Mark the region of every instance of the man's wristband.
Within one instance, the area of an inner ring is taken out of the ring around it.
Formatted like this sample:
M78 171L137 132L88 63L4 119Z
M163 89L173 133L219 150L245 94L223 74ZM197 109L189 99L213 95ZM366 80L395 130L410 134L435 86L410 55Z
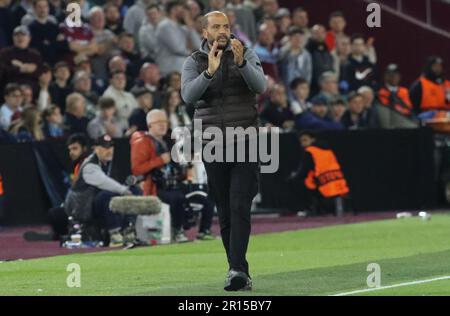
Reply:
M213 75L212 75L207 71L209 70L205 70L204 73L205 77L208 79L212 79Z

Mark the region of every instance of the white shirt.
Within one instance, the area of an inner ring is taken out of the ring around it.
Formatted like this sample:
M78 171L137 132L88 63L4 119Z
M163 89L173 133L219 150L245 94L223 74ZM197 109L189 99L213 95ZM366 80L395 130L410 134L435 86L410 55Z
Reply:
M124 126L128 127L128 119L131 115L132 111L138 107L137 101L132 94L128 92L123 90L119 90L110 85L106 90L103 95L103 97L110 97L114 99L117 110L117 115L124 125Z

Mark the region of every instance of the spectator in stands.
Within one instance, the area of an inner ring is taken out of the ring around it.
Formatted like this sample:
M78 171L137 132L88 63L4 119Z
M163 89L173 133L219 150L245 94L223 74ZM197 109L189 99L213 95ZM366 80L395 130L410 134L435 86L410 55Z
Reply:
M311 31L309 28L309 20L308 13L305 9L301 7L296 7L292 13L292 26L300 28L304 33L305 39L305 43L309 42L308 41L311 36Z
M83 23L80 27L71 27L65 23L60 23L60 29L65 38L69 44L70 51L64 56L64 60L71 66L73 66L75 58L78 54L82 54L88 57L94 56L98 52L99 48L95 40L94 41L94 36L88 24ZM66 11L67 16L71 12Z
M311 105L307 100L309 97L310 89L308 81L302 78L297 78L292 81L290 86L291 90L291 94L292 96L290 101L291 105L291 110L294 115L297 115L310 109Z
M123 22L123 26L125 31L135 36L135 41L139 44L139 30L145 19L146 13L145 8L154 2L151 0L137 0L127 11Z
M22 99L22 93L19 85L14 83L10 83L5 87L4 94L5 103L1 106L0 111L0 126L3 130L8 131L10 127L13 122L13 117L18 115L22 111L21 107Z
M39 74L39 68L42 63L42 59L40 53L34 49L29 48L31 37L28 28L24 26L17 26L13 32L13 46L7 47L0 51L0 69L3 69L3 77L9 81L7 82L13 82L21 84L30 84L35 88Z
M343 36L336 39L336 45L335 49L331 52L331 54L334 60L334 66L333 68L338 78L341 78L343 71L344 66L347 64L351 51L351 47L350 38L347 36Z
M33 4L35 13L34 15L30 15L31 20L21 24L28 25L31 36L31 41L30 46L38 50L41 54L43 60L52 65L62 58L60 57L69 51L69 45L64 36L60 31L55 18L49 14L49 5L47 0L35 0ZM28 15L25 15L23 19L27 19Z
M99 78L106 80L108 77L108 72L107 65L108 61L111 56L112 52L111 51L115 44L117 40L113 32L105 28L105 20L104 13L101 7L96 6L92 8L89 12L89 25L93 35L93 39L97 46L97 51L95 55L91 58L92 70L94 75Z
M99 99L98 105L99 111L97 115L94 119L90 121L87 127L88 136L92 139L96 139L103 135L108 135L113 138L119 138L123 136L127 126L122 125L120 120L116 116L116 112L117 110L115 104L114 99L107 97L103 97Z
M159 24L163 18L163 14L157 4L153 4L148 6L146 10L146 18L145 23L143 23L139 30L139 45L141 57L145 59L150 60L153 62L156 60L157 51L158 47L158 42L156 36L156 29Z
M446 79L444 69L444 62L442 58L438 56L430 56L427 60L422 74L412 85L410 89L410 96L414 109L415 113L418 113L435 110L450 110L450 81Z
M231 0L227 6L228 9L232 9L235 15L236 27L238 30L243 32L253 44L256 40L256 24L255 17L251 9L243 4L244 0ZM233 25L234 23L229 22ZM217 10L219 9L214 9ZM227 15L228 17L228 12Z
M330 31L327 32L326 40L325 41L329 51L332 52L336 47L336 42L337 42L339 38L346 37L345 31L346 25L346 20L344 14L340 11L336 11L331 13L329 19L329 23Z
M13 23L14 27L20 25L22 17L28 13L29 13L33 11L32 0L22 0L20 1L19 1L14 5L11 8L13 15Z
M66 103L66 99L69 94L74 90L72 88L69 84L69 79L71 74L70 69L67 63L63 62L59 62L55 64L53 69L54 81L50 83L49 90L51 98L53 104L57 105L60 109L63 114L65 111Z
M42 112L44 110L51 105L52 102L49 90L49 88L52 78L52 72L50 67L48 64L44 64L41 68L40 70L40 74L38 79L38 83L39 91L38 91L36 103L38 110Z
M372 122L368 121L366 116L364 116L365 109L364 106L364 100L361 94L355 92L351 92L348 97L348 110L344 114L342 118L342 124L348 129L358 129L374 127L375 126L371 126Z
M290 11L286 8L280 8L277 13L275 17L275 19L277 27L277 32L275 37L275 41L281 46L287 43L289 39L288 33L290 28L292 24L291 19L291 15Z
M19 120L15 124L11 126L11 133L16 136L17 140L20 142L24 142L39 141L44 140L44 134L41 127L41 120L42 122L41 114L34 106L25 108L22 112Z
M156 64L146 63L141 67L140 73L139 80L135 87L144 87L152 93L153 97L153 107L159 109L157 108L161 108L163 99L163 94L161 90L161 74L159 68Z
M126 85L125 90L130 90L133 86L133 82L134 84L135 77L131 77L125 60L121 55L117 55L113 57L112 57L109 62L108 64L109 74L119 71L124 72L126 75Z
M225 8L227 0L209 0L208 3L208 12L215 11L219 11L223 12Z
M242 31L240 25L236 23L236 14L234 10L230 8L226 8L225 13L227 15L230 26L230 30L232 34L233 34L245 44L246 46L251 47L252 45L252 41L247 35L247 34ZM202 26L200 26L200 31L202 30Z
M22 100L21 107L22 109L26 107L27 106L31 106L31 105L35 106L34 98L34 94L33 90L31 86L27 84L23 84L19 86L22 94Z
M344 99L341 98L337 98L332 101L331 100L330 109L330 116L331 120L339 124L342 120L342 118L347 109L347 105Z
M316 94L319 89L319 79L323 73L329 71L333 71L333 59L325 44L326 34L326 30L324 26L320 25L315 25L312 29L311 37L305 48L310 52L312 58L313 70L311 85L312 95Z
M259 25L261 22L264 15L263 9L262 6L262 0L244 0L243 5L251 9L254 15L256 24Z
M131 78L130 87L134 86L134 82L138 76L141 67L145 61L141 58L139 53L135 49L134 37L130 34L125 32L119 36L119 44L118 42L120 53L126 64L127 78Z
M304 48L304 35L303 31L297 28L291 28L289 32L289 42L282 47L279 53L281 73L285 86L289 86L293 79L300 77L310 82L312 77L312 62L310 53Z
M204 7L203 3L199 0L187 0L186 3L186 4L190 11L191 12L191 16L195 19L200 16L201 16L203 11Z
M330 71L324 73L320 76L319 81L320 91L318 95L325 98L326 99L328 104L331 104L331 101L335 99L340 97L338 86L338 79L335 73L334 73Z
M338 130L343 129L342 124L334 122L329 118L328 113L328 103L325 97L319 96L315 96L311 101L312 105L311 109L304 112L296 116L296 130Z
M90 59L84 54L78 54L74 59L74 63L75 67L74 72L75 73L79 71L83 71L87 73L91 80L91 87L94 92L99 95L103 93L107 86L107 80L102 79L95 76L92 72L92 68ZM117 58L121 58L120 56ZM109 65L108 68L109 70Z
M96 106L99 97L97 93L92 90L92 80L88 73L84 71L77 71L73 78L73 83L74 91L80 94L84 97L86 104L86 115L90 120L95 116Z
M344 67L342 75L342 79L348 84L348 91L356 91L362 86L369 86L376 89L376 66L371 62L366 54L367 48L364 36L360 34L354 34L351 39L351 53L347 63Z
M130 132L139 131L145 131L148 129L146 119L147 114L153 107L153 97L150 91L144 87L137 87L133 88L132 92L138 103L138 108L134 109L129 119L129 124Z
M29 27L34 21L39 20L44 21L48 21L54 24L55 26L58 22L57 19L49 14L49 5L48 0L33 0L32 2L32 6L33 8L31 12L29 12L22 17L21 21L21 25L23 25Z
M254 48L255 53L257 54L260 60L265 74L273 78L277 82L280 80L277 65L279 50L274 43L274 35L269 29L267 24L262 24L259 29L258 41Z
M373 128L377 128L380 126L379 121L377 109L375 105L376 101L375 98L375 94L372 88L367 86L362 86L357 91L363 98L364 110L363 114L364 120L368 122L369 126Z
M51 105L44 110L42 114L44 121L43 128L43 132L46 139L57 138L61 138L67 134L63 125L63 117L61 113L60 108L54 105Z
M168 89L172 89L178 91L182 90L181 89L181 74L178 72L173 72L169 74L166 79L166 90Z
M186 58L201 45L201 38L195 29L195 25L189 11L183 7L182 2L175 0L171 0L166 5L166 11L167 17L161 21L156 30L156 37L159 44L156 56L156 61L163 76L175 71L180 71Z
M105 16L105 28L112 32L117 36L124 32L124 30L120 13L119 8L117 5L112 2L107 2L104 6L103 8Z
M109 97L115 100L117 110L117 114L123 126L128 127L128 119L134 109L138 107L137 103L135 99L131 93L125 91L126 83L126 76L124 72L120 71L116 71L111 74L110 79L110 84L102 96Z
M401 76L398 65L394 64L387 65L384 75L384 85L379 89L378 94L378 99L381 105L384 105L397 112L407 116L411 116L412 114L413 107L409 96L409 92L407 88L400 86Z
M67 126L69 134L81 133L87 135L87 126L89 122L88 118L86 116L86 106L84 97L80 94L76 92L70 94L67 98L66 103L66 111L64 121L64 125Z
M11 45L11 37L14 25L14 18L12 9L10 7L12 0L0 0L0 49Z
M279 8L279 5L277 0L263 0L262 3L262 7L264 15L274 18L278 12Z
M164 101L163 108L165 111L169 121L169 129L173 130L178 127L190 127L192 123L190 118L186 110L186 106L182 102L180 94L180 90L168 89L166 92L166 96Z
M288 101L285 87L281 84L277 84L272 88L269 101L265 106L261 114L261 119L265 124L267 126L274 126L286 129L291 129L294 125L294 115L291 111L289 101Z

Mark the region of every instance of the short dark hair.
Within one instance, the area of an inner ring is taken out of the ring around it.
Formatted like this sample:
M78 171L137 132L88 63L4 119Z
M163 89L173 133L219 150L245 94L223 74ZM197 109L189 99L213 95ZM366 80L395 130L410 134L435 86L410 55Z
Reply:
M38 2L43 1L45 1L49 4L48 0L33 0L32 3L33 7L35 7L36 6Z
M331 106L339 105L343 105L345 106L347 105L344 99L340 97L339 97L332 99L330 103Z
M308 84L309 86L309 82L305 79L301 77L299 77L294 79L293 79L290 84L290 86L291 90L295 90L298 86L304 84Z
M304 8L302 7L298 7L294 9L292 13L292 15L293 15L299 12L306 12L308 11Z
M365 36L359 33L356 33L352 35L351 38L351 42L352 44L355 40L359 39L361 39L365 42L366 41Z
M122 38L127 37L132 38L134 39L133 35L130 33L125 31L125 32L120 33L118 37L119 42Z
M161 9L161 8L158 4L154 3L151 4L146 7L146 11L156 8L159 12Z
M58 109L59 109L59 107L55 105L50 105L50 106L46 108L43 112L43 117L46 118L52 115L53 115L54 112Z
M58 62L54 65L53 70L55 71L60 68L68 68L70 71L70 67L66 62L62 61L59 61L61 62Z
M179 6L183 6L183 3L181 1L177 0L170 0L170 1L166 3L165 10L167 14L170 14L171 11L174 7Z
M352 92L350 92L348 96L348 102L350 102L354 99L358 97L362 97L363 96L359 93L354 91Z
M332 18L339 17L344 18L345 20L345 16L343 12L341 11L335 11L331 13L329 17L330 21Z
M297 134L298 138L299 138L303 136L308 136L312 138L317 139L317 132L316 132L312 130L300 130Z
M10 83L8 84L7 84L4 90L4 94L5 96L9 95L18 90L21 91L20 89L20 85L16 83Z
M76 143L80 144L83 148L84 147L88 146L88 140L85 134L79 133L74 134L70 135L67 141L66 145L69 146Z
M98 105L101 110L109 109L114 107L116 106L115 103L114 99L110 97L101 97L98 101Z
M294 34L299 34L303 35L306 33L300 28L295 26L291 26L288 30L288 35L291 36L296 35Z

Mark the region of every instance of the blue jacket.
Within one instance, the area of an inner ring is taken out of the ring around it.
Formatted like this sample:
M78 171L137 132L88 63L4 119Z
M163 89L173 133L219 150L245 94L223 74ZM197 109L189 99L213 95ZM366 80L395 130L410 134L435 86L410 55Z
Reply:
M295 119L295 125L298 130L340 130L345 129L341 123L334 122L327 118L323 119L317 116L309 110L297 115Z

